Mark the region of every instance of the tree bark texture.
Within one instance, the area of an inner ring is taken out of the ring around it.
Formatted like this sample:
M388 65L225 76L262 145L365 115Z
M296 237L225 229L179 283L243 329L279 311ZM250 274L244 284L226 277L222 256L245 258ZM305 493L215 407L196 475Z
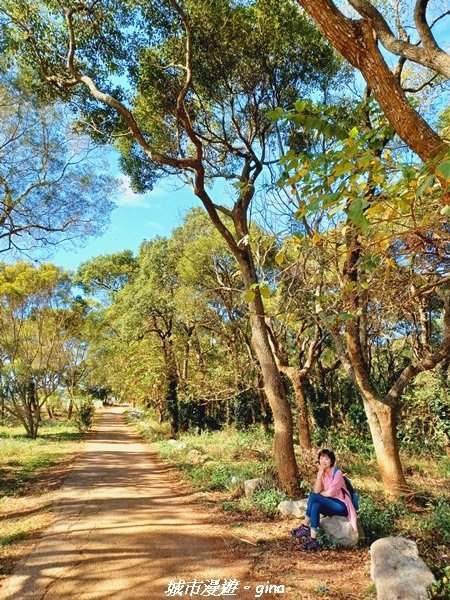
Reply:
M384 489L387 495L395 498L409 489L403 471L401 463L397 438L397 408L383 404L376 399L367 395L363 395L363 401L364 405L377 459L378 468Z
M294 393L297 411L297 425L299 444L302 449L311 449L312 445L309 418L309 413L306 394L304 384L304 379L301 375L300 370L291 367L284 370L284 371L292 383L294 389Z
M356 323L350 323L347 328L347 347L355 382L361 394L374 446L378 468L385 491L388 495L397 496L408 489L401 462L397 437L397 407L383 403L382 399L374 391L368 371L368 367L365 363L360 341L358 328Z
M297 0L298 4L309 14L323 34L346 60L360 71L387 118L399 136L422 160L427 161L440 156L450 150L440 137L412 107L395 76L390 70L377 46L372 21L366 18L357 20L348 19L340 12L331 0Z

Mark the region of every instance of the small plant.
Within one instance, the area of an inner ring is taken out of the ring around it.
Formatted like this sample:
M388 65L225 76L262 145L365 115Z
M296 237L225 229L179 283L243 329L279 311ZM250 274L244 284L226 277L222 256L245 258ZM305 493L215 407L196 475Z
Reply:
M360 504L360 508L358 512L359 521L365 535L365 541L370 543L380 538L395 535L396 531L396 519L404 514L406 509L405 504L401 501L391 503L387 504L374 501L371 497L363 497Z
M438 573L437 578L435 582L431 587L429 591L429 596L428 596L430 600L447 600L450 596L450 565L442 569L440 573Z
M340 547L338 543L335 542L330 539L322 528L317 529L317 539L319 543L320 546L325 549L335 549Z
M280 502L287 499L288 497L285 493L278 490L272 489L256 491L251 498L254 505L263 513L268 517L275 517L278 513L277 508Z
M433 512L423 519L422 525L422 529L433 534L434 538L444 543L450 543L450 504L445 498L439 498L433 508Z
M90 429L93 423L95 411L95 405L93 399L83 398L77 405L77 409L74 421L77 427L80 432L84 432Z

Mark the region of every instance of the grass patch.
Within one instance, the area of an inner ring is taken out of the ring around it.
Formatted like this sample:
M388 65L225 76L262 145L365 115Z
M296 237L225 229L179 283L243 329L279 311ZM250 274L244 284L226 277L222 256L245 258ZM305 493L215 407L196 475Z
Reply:
M42 421L39 436L34 440L26 437L21 427L0 427L0 497L23 492L39 475L44 470L50 468L57 464L69 453L73 452L82 438L71 421Z
M48 524L51 495L49 488L60 482L67 466L78 448L83 437L76 429L74 423L66 421L43 421L40 427L39 436L34 440L26 437L21 427L0 427L0 577L10 573L14 563L20 555L23 542L40 531Z

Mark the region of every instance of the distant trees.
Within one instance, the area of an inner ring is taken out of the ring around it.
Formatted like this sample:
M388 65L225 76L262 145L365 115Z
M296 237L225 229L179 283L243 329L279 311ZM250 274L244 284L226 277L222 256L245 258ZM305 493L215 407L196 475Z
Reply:
M444 74L446 58L435 43L426 19L427 2L417 2L414 19L423 47L411 45L397 13L398 37L389 31L386 21L370 2L350 2L362 18L347 18L332 1L299 1L335 46L364 76L369 86L362 104L332 103L345 80L340 61L293 0L243 2L192 0L138 3L126 1L62 4L5 0L0 8L2 47L39 96L69 102L76 108L78 127L100 143L112 142L121 154L121 164L137 192L149 190L161 176L175 175L191 186L207 213L193 213L172 237L143 243L136 258L128 252L100 257L83 265L76 277L86 292L101 294L101 307L86 318L91 385L125 393L132 401L154 406L176 434L188 422L183 411L192 402L207 408L222 401L231 421L230 397L242 416L250 405L257 422L255 396L261 406L269 404L274 422L274 457L283 488L294 493L298 481L292 413L297 410L299 440L305 448L313 443L309 425L328 409L327 421L335 423L360 392L386 489L397 491L405 485L396 434L400 399L415 375L446 361L449 353L448 277L445 272L448 249L448 196L446 186L450 173L445 134L434 130L406 98L400 75L406 57ZM285 211L276 226L288 223L295 236L285 241L282 232L269 238L261 223L255 224L255 198L259 195L265 207L273 202L273 185L278 175ZM378 48L375 31L386 46L401 55L399 67L393 73ZM393 130L426 164L405 160L404 148L392 144ZM389 128L371 98L375 97L390 123ZM328 397L337 389L339 400Z
M0 79L0 252L21 253L42 249L62 241L77 240L101 233L112 209L117 187L113 178L101 171L105 169L91 141L74 130L73 121L61 103L45 104L28 92L8 74L4 74Z
M91 344L92 377L96 384L107 386L135 402L154 407L162 419L170 421L173 434L193 423L188 412L195 412L198 427L205 428L205 419L212 420L220 411L219 406L231 406L239 393L251 389L258 399L259 374L250 345L247 315L243 298L243 290L236 263L203 211L192 210L170 239L162 238L143 243L135 260L133 274L111 298L109 307L99 312L100 325ZM82 266L80 271L98 281L94 260ZM228 423L233 419L232 410L228 408ZM202 405L203 419L196 413ZM110 367L111 363L117 366L113 371Z
M0 393L3 411L14 416L24 427L29 437L36 438L40 424L42 408L53 393L66 384L72 393L83 371L84 352L79 350L83 345L79 323L80 310L70 293L70 281L67 274L51 264L44 264L39 267L32 266L28 263L19 262L13 265L0 264Z

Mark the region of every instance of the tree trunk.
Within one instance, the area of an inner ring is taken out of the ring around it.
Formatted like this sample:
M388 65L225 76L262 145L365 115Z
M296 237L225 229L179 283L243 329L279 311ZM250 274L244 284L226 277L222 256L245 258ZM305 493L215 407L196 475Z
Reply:
M70 420L72 419L74 403L72 395L70 395L70 397L67 412L67 419Z
M5 419L5 412L6 414L5 407L5 399L3 389L3 387L0 379L0 425L4 425Z
M297 425L299 444L302 449L311 449L312 447L309 418L309 413L306 394L304 384L304 378L300 375L300 370L293 367L283 368L283 372L288 376L293 385L295 401L297 410Z
M45 405L49 419L53 419L54 417L54 415L52 409L48 404L49 403L45 402Z
M173 436L177 435L179 431L179 417L178 396L177 391L178 385L178 381L176 375L174 378L173 374L169 374L168 387L166 397L166 410L170 421L171 427L171 432Z
M381 403L375 398L365 396L363 400L376 455L378 468L385 492L390 496L395 497L409 489L402 469L396 432L397 430L397 408Z
M294 452L292 415L279 372L270 344L266 325L264 307L259 289L255 289L255 297L249 303L252 344L259 362L264 383L264 390L273 414L275 434L274 439L274 454L277 471L283 488L287 493L294 495L298 490L298 468ZM257 282L250 250L248 249L239 255L239 262L244 282L244 286L247 291L251 289L251 285Z
M297 0L299 5L310 15L324 35L350 64L360 71L387 118L401 139L424 161L428 161L448 151L448 147L439 136L413 108L395 76L390 70L378 48L371 21L367 19L352 20L344 16L331 0Z

